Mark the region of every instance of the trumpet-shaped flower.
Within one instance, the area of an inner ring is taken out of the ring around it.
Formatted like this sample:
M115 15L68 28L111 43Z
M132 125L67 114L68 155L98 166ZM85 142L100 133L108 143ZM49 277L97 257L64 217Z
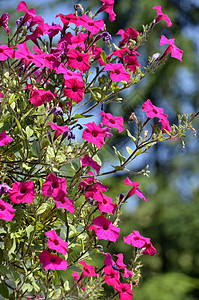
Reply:
M82 138L89 142L94 144L95 145L99 148L101 148L105 142L104 140L106 136L106 128L102 128L99 126L94 123L96 122L91 122L93 123L88 123L83 125L87 126L87 130L86 128L83 133Z
M139 188L139 183L137 182L133 182L127 177L124 181L125 184L128 185L132 185L133 187L128 193L126 197L126 199L127 199L133 195L136 194L139 198L143 198L145 201L149 201L148 200L142 193L139 189L138 186Z
M45 248L42 253L39 256L40 262L45 270L66 270L68 265L67 261L63 259L56 255L49 253Z
M171 57L173 57L181 61L182 63L182 59L183 51L177 47L174 43L175 42L175 38L169 39L168 39L163 35L161 36L160 45L169 44L169 45L165 51L163 55L164 56L169 55L167 54L171 53Z
M5 146L6 145L14 139L12 138L8 135L7 136L6 131L2 132L4 133L0 133L0 146Z
M42 188L42 192L43 196L52 196L53 198L57 197L60 190L67 194L66 190L67 186L67 183L65 178L60 178L55 175L56 174L50 173L47 177L45 182L43 183Z
M130 80L130 74L125 71L123 64L119 63L115 64L108 63L105 67L104 70L106 71L110 70L111 71L110 76L113 82L114 81L118 82L122 81L126 81L128 84Z
M16 182L12 184L12 188L13 189L9 190L9 196L10 200L14 203L26 203L24 202L30 203L34 200L35 194L36 196L34 184L32 180L29 181L25 182Z
M90 157L89 157L88 153L87 155L86 153L84 157L80 159L81 161L82 166L89 166L94 169L95 169L98 174L101 168L101 166L95 161Z
M167 15L163 14L162 9L160 5L156 5L158 6L153 7L154 10L155 8L157 12L157 16L155 20L156 22L157 23L162 20L165 20L167 24L167 28L168 27L172 26L171 20L170 19Z
M121 117L116 117L109 113L105 113L103 110L99 115L103 115L102 123L107 126L111 128L113 128L111 127L117 128L120 133L125 129L123 126L123 117L119 116Z
M14 213L16 210L17 209L13 209L11 205L9 203L5 202L0 199L0 219L7 221L12 221L13 217L14 217Z
M73 214L75 210L75 208L73 204L73 200L67 198L65 194L62 190L59 190L57 195L54 198L55 203L57 208L60 208L68 210L71 214Z
M55 130L54 139L55 139L61 135L61 134L66 132L70 130L69 129L67 125L65 126L58 126L58 125L51 122L48 122L47 125L50 125L53 131L54 130Z
M84 83L76 78L70 78L72 79L65 80L65 84L64 95L68 97L66 98L70 98L76 103L77 103L81 102L84 96L84 93L85 87Z
M114 0L99 0L103 2L103 4L97 12L98 13L105 11L109 14L109 19L112 23L115 19L116 15L113 10L114 2Z
M152 103L149 98L143 105L142 107L142 111L145 112L146 112L146 114L149 118L153 118L156 117L162 120L163 119L167 119L167 115L163 113L163 108L160 108L152 104Z
M87 277L87 276L89 277L98 276L100 275L96 273L93 266L91 265L86 264L86 262L84 261L79 261L79 265L80 263L83 267L83 271L81 277L82 278Z
M98 238L98 239L102 239L111 241L115 242L119 237L120 228L115 227L111 222L109 219L107 219L102 215L97 217L92 221L93 223L93 225L92 225L87 229L94 230Z
M68 243L64 241L64 240L59 237L55 231L56 230L51 230L45 233L45 235L49 237L48 242L48 248L51 249L56 250L58 252L63 254L64 256L67 253L68 249Z

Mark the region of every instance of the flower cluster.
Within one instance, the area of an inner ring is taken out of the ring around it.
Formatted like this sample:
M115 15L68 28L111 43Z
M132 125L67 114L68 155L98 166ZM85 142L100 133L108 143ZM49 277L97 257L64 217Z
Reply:
M143 255L154 255L156 251L149 238L142 237L135 229L130 235L123 237L124 243L134 246L137 252L133 263L125 264L123 253L110 254L101 245L102 240L109 248L121 238L120 219L123 204L132 196L136 194L140 199L148 200L139 189L139 182L126 177L123 183L131 188L125 197L119 190L117 199L110 197L108 187L99 180L99 176L114 174L124 170L128 172L127 165L143 152L146 152L151 145L163 140L175 139L178 133L169 124L168 117L161 108L157 107L148 99L143 105L142 110L149 118L144 122L138 120L134 113L129 117L137 123L138 133L132 133L126 129L127 125L123 117L106 111L107 104L122 101L118 97L118 92L131 87L162 64L168 55L182 61L182 51L174 45L175 38L169 40L165 36L161 36L160 45L169 44L166 50L152 61L144 69L139 62L139 45L146 40L156 24L164 20L169 28L172 24L168 16L163 13L160 5L153 7L157 12L157 17L152 22L147 31L142 34L132 27L117 31L119 41L118 46L110 47L111 35L107 32L103 19L95 19L96 15L106 11L111 22L115 21L114 0L101 0L102 4L95 14L85 12L80 4L75 5L75 12L66 15L61 13L55 16L61 20L62 25L45 23L42 17L38 16L33 8L28 9L24 0L17 5L17 11L24 13L16 22L15 33L11 36L8 20L11 16L5 13L0 17L0 27L7 32L9 43L0 45L1 81L0 103L2 110L0 141L1 178L0 191L0 220L2 224L3 245L2 265L6 268L10 265L9 271L12 277L7 276L8 272L2 272L2 280L9 281L5 288L16 285L12 298L30 297L34 299L44 295L45 299L55 299L61 295L68 298L80 297L90 284L97 287L101 284L99 291L104 284L111 286L120 300L133 299L132 288L141 272L138 264L136 274L133 267L137 259ZM115 132L120 135L128 135L134 143L134 150L126 147L129 157L124 157L123 152L114 148L119 164L109 168L103 162L103 153ZM152 127L151 137L146 140L145 125L155 117L159 119L162 128ZM94 252L104 260L102 267L96 267L88 262ZM76 271L66 279L64 270L70 273L72 267ZM79 121L85 118L89 118L88 123ZM109 53L104 51L108 43ZM75 140L75 136L80 136L81 140ZM14 281L10 283L13 275Z

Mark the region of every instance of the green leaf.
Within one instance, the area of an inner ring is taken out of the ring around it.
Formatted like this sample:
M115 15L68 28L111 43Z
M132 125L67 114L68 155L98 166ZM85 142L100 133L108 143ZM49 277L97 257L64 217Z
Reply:
M133 152L133 150L129 147L127 145L126 149L130 156Z
M48 203L44 203L38 208L37 212L37 216L38 215L42 214L49 206Z
M31 150L34 156L39 157L39 146L37 141L35 140L34 139L31 145Z
M67 218L66 214L65 214L60 210L58 210L57 213L59 219L64 222L65 225L67 222Z
M20 123L16 117L14 115L15 121L16 119L17 126L20 132L21 132L21 127Z
M28 139L32 136L34 132L31 128L32 127L28 126L26 127L26 131L27 139Z
M126 160L126 159L113 145L113 147L115 151L116 156L117 155L119 159L121 164L125 162Z
M9 299L9 291L5 283L3 282L1 282L0 285L0 293L4 298L5 299Z
M31 233L33 232L35 227L33 225L29 225L26 229L27 237L29 238Z
M105 51L102 51L100 57L101 55L101 57L105 64L107 64L107 60Z
M92 117L94 116L92 115L87 115L77 114L72 118L75 119L84 118L87 117L85 118Z
M137 141L135 137L131 135L130 131L127 129L126 128L127 134L136 145L137 145Z
M66 280L64 284L64 286L63 286L65 291L69 291L70 290L69 281Z

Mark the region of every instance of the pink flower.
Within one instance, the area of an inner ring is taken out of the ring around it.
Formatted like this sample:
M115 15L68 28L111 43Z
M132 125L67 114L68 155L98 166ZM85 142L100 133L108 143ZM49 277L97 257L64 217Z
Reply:
M39 255L40 263L44 266L42 267L46 270L52 269L50 270L66 270L68 265L67 261L61 258L56 255L49 253L45 248L42 253Z
M0 61L4 61L8 59L8 57L13 58L14 58L14 52L13 47L9 47L6 45L0 45Z
M114 0L99 0L103 2L103 4L97 12L98 13L105 11L109 14L109 19L112 23L115 19L116 15L113 10L114 2Z
M6 131L2 132L4 133L0 133L0 146L5 146L6 145L14 139L12 138L8 135L7 136Z
M84 96L84 94L85 86L83 82L78 80L77 78L70 78L72 79L65 80L65 84L64 95L68 97L66 98L70 98L76 103L77 103L81 102Z
M83 265L83 271L81 277L81 278L88 277L86 276L90 277L94 276L98 276L100 275L96 273L93 266L91 265L86 264L86 262L84 261L79 261L78 263L82 265Z
M116 210L117 206L116 204L112 202L112 198L107 196L103 194L101 190L97 190L99 191L93 193L92 197L95 201L99 202L99 210L104 213L109 213L114 214L115 210Z
M119 293L119 300L132 300L133 298L133 293L131 289L131 284L121 283L119 285L115 286L115 288Z
M58 138L61 134L67 132L69 129L67 125L65 126L58 126L58 125L51 122L48 122L47 125L50 125L52 129L52 130L56 130L54 136L54 140Z
M133 187L128 193L125 199L129 199L128 198L135 194L140 198L142 198L146 201L148 201L148 200L142 193L139 189L138 186L139 188L139 183L137 182L133 182L127 177L124 181L125 184L128 185L132 185Z
M35 25L36 24L40 24L40 25L44 24L44 20L39 16L36 15L36 12L34 8L28 9L25 1L21 1L18 6L16 10L25 12L26 13L23 19L23 23L21 24L23 24L29 20L30 20L31 25L30 25L31 27Z
M162 127L160 128L162 128L162 132L165 133L166 133L166 131L170 133L172 130L172 129L169 124L169 122L167 119L163 119L158 121L162 123Z
M123 238L124 239L124 243L126 243L133 246L137 248L141 248L144 255L146 255L150 254L152 257L156 252L156 250L152 245L150 241L150 238L146 238L140 235L139 231L135 231L135 229L130 235Z
M75 271L72 275L75 281L79 283L78 284L81 288L84 292L85 291L85 287L81 287L81 282L79 274L76 272Z
M133 55L134 56L126 55L124 58L124 63L127 70L128 68L131 72L135 73L136 69L136 67L141 67L141 66L138 62L138 61L137 57Z
M0 21L0 27L3 26L7 32L8 35L10 32L8 25L8 21L11 16L12 15L7 14L9 13L5 13L1 16Z
M169 45L165 51L163 55L163 57L169 54L170 53L171 53L171 57L173 57L181 61L182 63L182 59L183 51L181 49L177 48L175 44L174 45L175 39L176 38L171 39L167 39L164 35L161 36L160 45L169 44Z
M45 233L45 235L49 237L48 242L48 248L55 250L58 252L63 254L64 256L67 253L68 249L68 243L64 241L59 237L55 231L56 230L51 230Z
M116 262L117 265L119 269L125 269L126 267L126 266L123 262L123 254L122 253L116 254L118 255L114 254L114 256L116 256L118 258Z
M36 107L40 106L45 103L50 102L54 97L55 99L55 95L49 90L34 89L34 91L32 88L32 90L29 101Z
M9 194L10 200L14 203L30 203L34 200L35 194L36 196L34 184L32 180L29 181L25 182L16 182L12 184L12 188L13 189L9 190Z
M43 183L42 188L42 192L43 196L52 196L53 198L57 197L60 190L61 190L66 194L67 194L66 190L67 186L67 183L65 178L60 178L55 175L56 174L50 173L47 177L45 182Z
M173 26L172 25L170 18L166 15L162 13L162 9L160 5L158 5L152 8L157 10L157 16L155 20L156 22L157 23L162 20L165 20L167 24L167 27Z
M11 205L9 203L5 202L0 199L0 219L7 221L12 221L13 217L14 217L14 213L16 210L17 209L13 209Z
M122 40L123 41L119 42L119 46L120 48L124 46L125 44L129 42L130 38L132 40L138 39L137 38L139 34L139 32L134 29L135 28L130 27L125 30L125 31L121 29L117 32L117 35L121 35L122 39Z
M166 119L167 117L167 115L163 113L163 108L161 108L154 106L150 100L149 98L143 105L142 107L142 111L145 112L146 112L146 114L149 118L153 118L156 117L160 119Z
M116 117L109 113L105 113L103 110L99 115L103 115L102 123L107 126L111 128L113 128L111 127L117 128L120 133L124 130L126 129L123 126L123 118L121 117Z
M82 26L84 27L93 35L97 33L101 30L103 31L104 29L104 23L102 19L98 20L94 20L90 18L86 15L84 15L80 17L79 18L76 25L78 26Z
M75 69L77 68L80 71L84 73L85 72L90 68L89 59L89 54L87 53L82 53L75 49L71 49L67 54L68 60L68 66Z
M98 174L101 168L101 166L95 161L90 157L89 156L87 153L83 158L80 158L82 166L89 166L94 169L95 169Z
M122 81L126 81L128 84L130 80L130 74L125 71L123 64L119 63L115 64L108 63L105 67L104 70L106 71L110 70L111 71L110 76L112 80L113 81L117 81L115 82Z
M104 281L109 285L113 286L115 288L116 285L117 287L120 283L119 278L120 280L120 272L118 270L114 270L111 266L107 266L103 268L103 270L105 274L105 276Z
M93 123L88 123L83 125L87 126L87 130L86 128L83 133L82 138L91 143L95 145L99 148L101 148L105 142L104 141L104 140L106 136L106 128L102 128L96 125L95 122L91 122Z
M79 17L76 17L74 14L70 13L71 14L63 15L65 14L60 14L56 15L56 19L58 17L60 17L61 21L63 22L65 27L67 27L69 23L75 23L73 24L77 25L77 20L78 22Z
M73 214L75 210L74 203L73 205L73 200L67 198L65 194L62 190L59 190L57 195L53 197L57 208L60 208L68 210L71 214Z
M115 227L111 222L109 219L107 219L102 215L97 217L92 221L93 223L93 225L92 225L87 229L92 230L90 229L94 230L98 238L98 239L102 239L111 241L115 242L119 237L120 228Z

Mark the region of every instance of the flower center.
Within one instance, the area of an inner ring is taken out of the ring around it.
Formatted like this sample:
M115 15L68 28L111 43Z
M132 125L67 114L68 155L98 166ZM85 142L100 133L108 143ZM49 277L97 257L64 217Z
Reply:
M51 257L50 260L50 261L54 263L55 261L56 263L56 258L55 257Z
M158 112L154 107L152 110L156 115Z
M26 192L27 191L25 187L23 187L20 189L20 193L25 194Z
M118 75L120 74L120 70L118 69L117 68L114 72Z
M93 137L97 137L98 133L97 131L93 131L92 134Z
M59 241L56 239L55 238L54 243L55 245L59 245Z
M106 230L109 228L108 224L104 224L106 225L103 225L103 229Z
M90 26L94 26L94 22L88 22L89 27Z
M52 185L53 188L58 188L59 184L58 186L58 182L53 182Z
M6 209L4 205L0 204L0 211L4 211Z

